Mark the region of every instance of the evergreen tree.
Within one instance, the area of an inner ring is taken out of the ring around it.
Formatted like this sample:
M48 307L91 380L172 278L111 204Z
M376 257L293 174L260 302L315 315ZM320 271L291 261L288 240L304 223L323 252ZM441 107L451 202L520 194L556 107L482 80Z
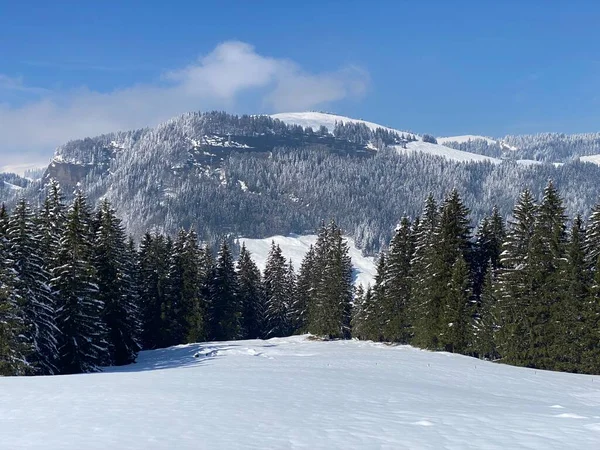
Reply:
M578 371L585 371L583 357L585 349L586 336L589 332L587 328L587 314L590 304L590 294L592 286L591 271L588 271L585 250L586 232L581 216L577 215L573 221L569 234L566 252L566 264L565 289L562 294L562 300L554 312L555 316L559 316L560 324L555 350L556 356L555 361L559 370Z
M25 200L20 200L11 216L6 230L7 248L12 260L13 267L16 272L16 278L13 288L20 299L19 304L19 313L22 317L22 337L33 351L27 357L33 371L40 374L53 374L57 372L55 361L57 350L57 342L58 330L55 323L55 307L52 294L49 287L50 276L44 263L44 256L42 252L41 237L37 230L35 217L30 207Z
M565 297L566 285L566 248L567 242L566 219L563 202L551 180L545 189L542 201L538 209L530 251L528 257L531 262L531 273L532 299L529 303L529 311L524 311L531 320L531 339L528 356L528 364L534 367L551 369L555 364L556 358L561 358L567 349L563 341L568 332L568 319L564 312L566 302Z
M529 350L532 333L532 320L529 315L530 304L533 300L531 273L533 269L530 256L538 208L530 191L525 189L520 195L513 212L513 219L509 225L501 259L501 268L498 278L498 311L500 327L496 336L497 347L503 361L510 364L527 365L527 354Z
M487 268L484 272L484 280L478 308L478 313L476 317L474 334L473 353L480 358L494 360L499 357L496 344L496 333L499 327L498 322L497 312L496 273L490 261Z
M445 300L445 307L444 316L447 321L447 329L443 334L443 343L446 350L457 353L466 353L470 351L469 346L471 339L471 328L472 308L471 293L469 275L469 269L466 262L462 256L459 256L453 268L447 294Z
M153 349L162 347L163 342L161 334L162 326L162 311L165 301L168 270L167 262L171 259L167 249L165 240L163 236L146 233L141 241L138 259L138 291L141 320L142 324L141 345L143 349Z
M62 332L59 343L59 367L62 373L68 374L98 371L100 367L108 358L105 325L101 317L104 305L99 296L96 271L94 265L94 254L91 231L91 215L84 195L78 190L67 215L65 228L61 237L58 255L58 265L51 281L60 301L57 310L57 326Z
M241 309L237 276L235 270L233 257L226 242L227 241L223 241L217 257L215 269L210 291L211 297L210 305L211 311L210 315L212 331L211 335L213 340L230 340L239 338L241 335Z
M411 291L411 261L413 257L415 244L410 222L408 218L404 217L401 222L390 244L390 248L387 260L387 291L384 298L384 309L383 316L386 320L384 325L383 336L385 340L408 343L411 335L408 313L410 307Z
M245 339L255 339L263 337L265 311L264 298L260 271L252 259L249 252L243 244L241 250L237 264L237 274L239 286L239 292L240 302L242 306L242 334Z
M319 276L313 296L310 301L309 310L309 332L313 334L333 338L350 338L350 323L353 291L352 280L352 266L347 242L343 239L342 232L333 220L327 227L323 226L320 231L315 249L316 261L315 267Z
M6 238L0 234L0 376L24 375L32 372L26 356L31 354L32 349L21 337L23 326L22 317L19 313L19 307L20 299L14 287L18 280L6 247ZM2 219L2 212L0 208L0 222Z
M297 280L296 293L292 309L292 320L294 329L302 333L307 331L309 319L309 303L313 297L318 275L316 271L316 262L314 245L310 245L309 249L304 258L301 264Z
M107 329L108 348L109 352L107 364L116 365L124 365L135 361L139 347L139 312L137 302L136 287L132 278L132 268L129 263L130 251L127 246L126 237L122 224L109 202L105 200L101 205L96 217L94 252L98 289L98 299L103 304L102 317Z
M411 262L412 295L411 304L409 309L410 320L413 325L412 333L414 345L425 348L433 347L437 345L434 326L437 319L434 315L433 301L434 301L433 281L435 274L432 270L435 253L435 238L440 218L436 202L431 192L426 199L421 216L414 228L415 242L414 258Z
M287 291L287 274L286 261L282 254L280 247L272 242L265 268L264 275L264 284L266 307L266 337L280 337L289 335L291 330L290 323L290 310L289 297Z

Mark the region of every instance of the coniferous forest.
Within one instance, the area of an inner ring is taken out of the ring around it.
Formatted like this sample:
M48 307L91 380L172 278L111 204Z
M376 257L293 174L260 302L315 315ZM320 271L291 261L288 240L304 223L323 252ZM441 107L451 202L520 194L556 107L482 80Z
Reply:
M353 287L352 264L342 230L333 222L320 226L316 245L310 248L297 271L274 244L262 274L244 246L237 257L225 239L216 253L202 243L194 230L182 230L174 237L147 232L138 243L129 238L109 201L104 200L94 209L80 190L67 206L57 182L51 182L41 207L35 209L22 199L11 210L0 208L0 375L68 374L98 371L103 366L134 363L138 351L192 342L279 337L307 333L328 339L354 338L408 344L431 350L443 350L526 367L584 373L600 373L600 204L586 217L566 217L562 198L551 181L537 200L528 189L519 196L510 221L506 222L492 204L488 215L473 228L470 213L456 189L440 201L429 194L419 217L401 219L386 252L380 255L374 285Z

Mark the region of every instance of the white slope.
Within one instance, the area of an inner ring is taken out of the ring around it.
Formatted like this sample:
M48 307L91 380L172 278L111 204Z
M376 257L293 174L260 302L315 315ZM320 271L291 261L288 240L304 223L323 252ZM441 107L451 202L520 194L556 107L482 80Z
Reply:
M5 181L3 181L4 186L11 190L21 190L24 189L20 186L9 183Z
M311 126L315 131L322 125L326 126L331 133L337 121L346 123L351 122L362 123L372 129L383 128L395 133L406 134L407 132L386 127L380 125L375 123L331 114L314 112L301 112L297 113L287 113L275 114L271 116L286 123L299 125L305 128ZM464 162L483 161L489 161L495 163L501 162L501 160L485 156L453 149L445 146L428 143L419 140L407 144L407 149L397 146L398 151L407 153L414 152L422 152L445 157L452 160ZM438 143L442 144L439 139Z
M503 161L496 158L458 150L438 144L434 144L421 141L414 141L407 144L405 149L401 146L394 146L399 153L404 153L408 154L416 152L421 152L437 156L441 156L451 160L462 162L485 162L500 163Z
M583 162L589 162L595 164L600 165L600 154L597 154L593 155L583 156L578 159Z
M263 239L259 239L239 238L240 246L243 242L252 255L252 257L261 271L264 271L269 251L273 242L281 247L283 255L289 260L291 259L296 271L300 268L300 265L310 246L315 244L317 240L317 235L293 235L283 236L279 235ZM373 284L374 279L376 272L376 268L374 258L363 256L361 250L356 247L352 239L347 238L349 246L349 251L354 269L354 276L355 286L361 284L365 287L369 284Z
M396 347L357 341L313 342L301 336L263 341L242 341L194 344L140 353L137 364L109 369L105 373L68 376L0 378L0 432L2 449L255 449L576 449L599 449L600 435L600 377L548 372L506 366L455 355L422 351L406 346Z
M322 124L327 127L330 133L334 130L336 122L351 123L361 123L373 130L378 128L382 128L395 133L402 134L406 134L410 132L395 129L380 125L375 123L333 114L316 112L297 112L293 113L282 113L271 115L272 118L280 120L288 124L298 125L304 128L310 127L316 132ZM409 133L413 135L415 133Z
M452 142L465 143L470 141L479 140L485 140L488 144L493 145L498 143L498 141L487 137L476 135L461 135L459 136L441 137L436 139L439 144L443 144L448 142Z

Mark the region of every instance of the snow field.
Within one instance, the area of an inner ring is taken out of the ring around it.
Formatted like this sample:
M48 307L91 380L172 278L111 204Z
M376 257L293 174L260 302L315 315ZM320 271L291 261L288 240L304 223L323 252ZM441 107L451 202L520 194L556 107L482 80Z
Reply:
M107 369L106 373L32 378L1 378L0 433L4 449L216 449L286 449L290 448L335 449L597 449L600 438L600 377L538 371L495 364L457 355L422 351L406 346L392 346L355 341L318 342L301 336L263 341L240 341L193 344L140 353L138 364Z

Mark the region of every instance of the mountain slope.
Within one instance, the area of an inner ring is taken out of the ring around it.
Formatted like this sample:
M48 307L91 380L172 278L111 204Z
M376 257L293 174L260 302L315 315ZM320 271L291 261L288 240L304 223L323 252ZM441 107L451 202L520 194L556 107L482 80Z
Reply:
M360 119L354 119L344 116L326 113L316 112L294 112L290 113L282 113L270 115L272 118L280 120L286 123L301 126L304 128L309 127L316 131L322 126L326 126L331 133L334 130L336 123L356 123L363 124L373 131L379 128L385 129L391 132L399 134L406 134L410 132L398 130Z
M194 344L140 353L137 364L108 369L105 373L67 376L1 378L0 431L3 449L51 449L112 448L143 449L287 448L490 449L596 449L600 435L600 377L548 372L495 364L457 355L422 351L406 346L392 346L355 341L311 342L301 336L263 341L240 341Z
M288 236L274 236L262 239L255 239L243 238L239 239L241 245L243 242L252 255L252 257L261 271L264 271L268 255L272 242L281 247L283 255L286 259L291 260L296 270L300 269L300 265L311 245L315 245L317 239L317 235L290 235ZM361 252L357 247L352 239L348 239L349 249L349 254L352 260L354 271L354 282L357 287L360 283L366 288L368 284L373 285L376 272L376 265L373 257L364 257Z

